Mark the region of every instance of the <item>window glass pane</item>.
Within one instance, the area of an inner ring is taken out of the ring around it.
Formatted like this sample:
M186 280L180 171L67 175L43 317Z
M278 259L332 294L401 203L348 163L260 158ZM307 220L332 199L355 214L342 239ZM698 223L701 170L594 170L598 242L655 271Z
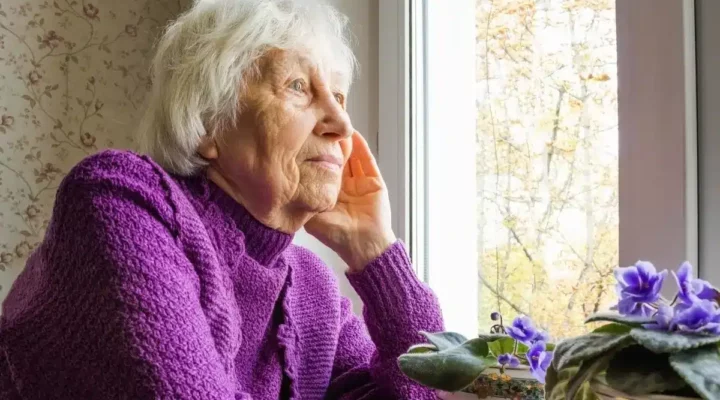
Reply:
M479 294L479 327L484 331L490 327L489 313L496 310L509 317L522 313L529 315L557 339L585 332L584 317L608 306L614 301L613 270L618 264L618 144L615 0L477 0L477 139L478 237L480 289Z

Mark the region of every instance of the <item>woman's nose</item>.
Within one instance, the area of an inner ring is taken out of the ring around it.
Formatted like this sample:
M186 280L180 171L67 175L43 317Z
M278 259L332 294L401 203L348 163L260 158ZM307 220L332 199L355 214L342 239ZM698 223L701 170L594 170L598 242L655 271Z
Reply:
M352 136L354 131L349 116L340 103L335 99L334 95L330 94L323 97L318 106L318 122L315 127L314 134L336 140L344 139Z

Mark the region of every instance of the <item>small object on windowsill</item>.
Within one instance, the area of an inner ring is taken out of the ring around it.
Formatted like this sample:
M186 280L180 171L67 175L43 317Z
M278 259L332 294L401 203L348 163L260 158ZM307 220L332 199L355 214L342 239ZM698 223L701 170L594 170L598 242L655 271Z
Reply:
M545 331L537 329L529 317L521 315L514 319L511 325L505 326L502 315L494 311L490 317L496 323L491 328L489 334L481 334L474 338L468 339L458 333L450 332L430 333L422 332L429 342L413 346L399 358L400 368L407 376L425 386L450 393L443 398L458 400L476 398L483 399L508 399L539 400L544 398L544 384L546 372L552 360L554 347Z
M668 271L657 272L651 263L640 261L633 266L615 269L616 290L620 298L618 304L610 309L618 311L594 314L586 322L609 322L588 334L565 340L558 344L555 358L547 372L546 390L548 399L565 399L690 400L695 399L720 400L720 292L706 281L693 278L690 263L684 263L673 276L679 289L672 302L662 298L661 290Z

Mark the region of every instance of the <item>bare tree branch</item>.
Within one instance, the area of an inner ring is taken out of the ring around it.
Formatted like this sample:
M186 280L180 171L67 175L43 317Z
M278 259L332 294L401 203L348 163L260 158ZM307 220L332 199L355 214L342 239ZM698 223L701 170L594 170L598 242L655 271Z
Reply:
M558 98L556 104L554 115L553 128L552 136L549 145L546 167L546 172L549 176L550 166L552 162L556 142L560 124L560 113L563 99L566 92L565 88L558 88Z
M514 310L520 314L527 315L529 316L531 314L528 311L523 309L519 306L493 288L492 285L487 282L480 272L478 275L478 277L481 282L487 289L491 291L492 294L510 306Z

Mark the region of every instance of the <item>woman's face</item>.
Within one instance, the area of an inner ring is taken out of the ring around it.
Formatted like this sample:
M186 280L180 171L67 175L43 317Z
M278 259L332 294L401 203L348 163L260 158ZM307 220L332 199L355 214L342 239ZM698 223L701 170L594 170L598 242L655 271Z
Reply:
M280 215L299 215L326 211L335 205L340 189L343 169L351 151L351 136L354 131L345 108L348 83L329 68L325 68L299 52L275 50L268 53L259 63L259 76L249 83L242 99L236 128L230 129L204 141L200 148L200 154L210 161L209 174L212 179L262 221L278 229L288 224Z

